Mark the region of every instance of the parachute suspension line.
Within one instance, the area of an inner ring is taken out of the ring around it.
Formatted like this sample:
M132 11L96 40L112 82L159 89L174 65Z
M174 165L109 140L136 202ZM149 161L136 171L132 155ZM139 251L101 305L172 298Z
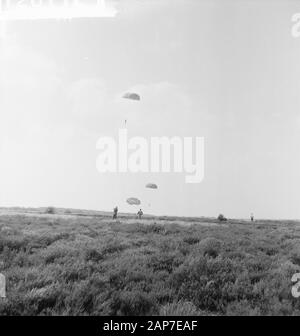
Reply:
M141 99L140 95L136 93L130 92L125 93L122 97L122 98L127 99L133 101L140 101ZM125 119L124 125L127 130L127 123L128 119Z

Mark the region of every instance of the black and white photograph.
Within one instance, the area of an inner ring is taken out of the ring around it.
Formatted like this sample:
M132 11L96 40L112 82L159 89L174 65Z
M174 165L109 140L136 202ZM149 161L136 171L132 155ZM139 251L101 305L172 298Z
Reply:
M0 318L23 316L111 317L102 327L102 334L121 331L132 335L144 328L154 334L170 331L193 332L206 317L241 316L300 316L300 0L0 0ZM150 324L116 323L118 318L147 317Z

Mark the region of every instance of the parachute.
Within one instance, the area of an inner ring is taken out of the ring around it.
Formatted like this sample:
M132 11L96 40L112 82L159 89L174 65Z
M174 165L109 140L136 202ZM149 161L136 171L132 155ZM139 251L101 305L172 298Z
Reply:
M158 189L158 186L156 184L152 183L148 183L146 186L146 188L153 189Z
M140 96L138 94L134 93L127 92L129 93L125 93L123 96L123 98L128 99L139 101L141 100Z
M131 205L140 205L141 203L141 201L139 199L132 197L127 199L127 203Z

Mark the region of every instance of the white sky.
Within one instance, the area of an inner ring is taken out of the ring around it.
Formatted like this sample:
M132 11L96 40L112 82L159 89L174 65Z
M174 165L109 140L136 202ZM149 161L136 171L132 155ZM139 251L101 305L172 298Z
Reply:
M300 3L296 1L263 1L139 0L120 1L116 18L9 22L1 34L0 59L0 206L55 206L110 210L117 204L122 211L131 211L124 201L129 197L140 197L146 212L170 215L213 216L223 213L229 217L248 217L251 212L262 218L300 218L299 194L300 176L300 39L291 37L292 15L300 10ZM115 136L127 118L130 135L161 136L205 136L205 180L200 184L185 184L184 174L99 174L96 169L96 140L103 135ZM132 90L139 92L143 100L135 104L120 98L123 92ZM147 182L158 183L159 189L152 192L143 188Z

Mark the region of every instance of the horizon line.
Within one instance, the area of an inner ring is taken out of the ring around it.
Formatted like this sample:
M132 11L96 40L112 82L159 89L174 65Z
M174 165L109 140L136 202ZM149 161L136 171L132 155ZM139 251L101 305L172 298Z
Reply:
M46 209L49 207L53 207L54 209L67 210L81 211L92 212L107 213L112 213L112 210L104 210L88 209L68 207L56 206L37 206L36 207L32 206L0 206L0 211L3 209L9 210L10 209L24 209L22 210L31 209L35 210L42 209ZM219 216L213 216L197 215L193 216L181 215L171 215L173 214L165 215L167 214L159 215L145 213L144 216L155 217L153 218L164 217L170 218L173 217L187 219L203 219L218 220L217 217ZM260 218L256 217L254 223L257 221L288 221L299 222L300 219L284 218L279 218L275 219L269 218ZM245 221L250 222L249 217L226 217L228 221L232 220L237 221ZM135 214L135 212L119 212L120 215L131 215ZM56 215L62 215L57 213Z

